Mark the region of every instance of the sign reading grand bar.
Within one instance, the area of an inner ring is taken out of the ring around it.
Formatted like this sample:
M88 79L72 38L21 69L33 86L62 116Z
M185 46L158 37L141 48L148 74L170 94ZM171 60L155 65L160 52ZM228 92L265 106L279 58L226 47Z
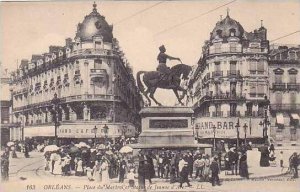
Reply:
M215 118L209 117L211 118L201 118L196 120L195 125L195 130L198 131L198 136L201 138L213 138L214 131L213 127L215 126L215 134L216 138L236 138L237 136L237 132L239 132L239 136L240 138L244 138L246 132L247 139L248 138L261 138L263 134L263 129L259 126L260 118L239 118L235 117L225 118ZM237 129L236 125L239 120L239 126ZM246 129L245 127L246 124Z

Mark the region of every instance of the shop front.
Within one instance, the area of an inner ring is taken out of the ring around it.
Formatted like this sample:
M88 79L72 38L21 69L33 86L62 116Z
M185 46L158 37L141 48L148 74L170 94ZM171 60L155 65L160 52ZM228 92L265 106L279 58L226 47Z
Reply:
M194 124L195 134L196 137L200 143L211 143L215 141L224 141L230 143L236 143L238 139L242 143L246 142L259 143L263 140L263 128L260 124L262 118L241 118L235 117L225 118L201 117L203 118L196 119Z

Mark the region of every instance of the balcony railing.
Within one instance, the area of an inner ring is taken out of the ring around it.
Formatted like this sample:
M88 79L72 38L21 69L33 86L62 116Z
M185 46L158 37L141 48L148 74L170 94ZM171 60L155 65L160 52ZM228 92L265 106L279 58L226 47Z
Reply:
M222 77L223 75L223 71L216 71L212 72L212 77Z
M113 55L113 51L104 49L79 49L81 50L76 50L70 53L70 57L81 55L98 55L107 56L111 56Z
M286 89L286 83L273 83L272 87L274 91L275 90L282 91Z
M240 70L228 70L227 72L227 76L240 76Z
M217 112L212 112L212 116L215 117L223 117L223 111L215 111Z
M299 91L300 89L300 83L287 83L287 90L292 91Z
M227 114L231 117L240 117L240 111L227 111Z
M300 110L300 104L271 104L270 106L270 110L275 111L287 111Z
M105 69L91 69L90 71L90 75L93 76L105 76L107 74Z

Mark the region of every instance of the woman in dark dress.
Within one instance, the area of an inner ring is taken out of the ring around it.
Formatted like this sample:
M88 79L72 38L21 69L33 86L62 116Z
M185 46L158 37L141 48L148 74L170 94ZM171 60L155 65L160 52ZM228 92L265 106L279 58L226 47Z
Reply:
M146 173L147 169L146 171L145 161L146 161L143 155L140 155L139 158L138 174L138 179L139 191L146 191L145 186Z
M243 153L240 158L240 175L241 177L245 177L245 178L249 179L248 167L247 162L247 157L246 153Z

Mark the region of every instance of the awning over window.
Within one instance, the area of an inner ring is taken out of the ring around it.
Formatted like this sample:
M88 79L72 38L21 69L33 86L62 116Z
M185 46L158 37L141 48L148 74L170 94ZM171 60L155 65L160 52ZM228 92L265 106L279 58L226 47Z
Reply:
M298 114L294 113L292 113L291 116L294 120L299 120L300 118Z
M276 122L277 124L281 124L284 125L284 118L282 113L277 113L276 116Z

